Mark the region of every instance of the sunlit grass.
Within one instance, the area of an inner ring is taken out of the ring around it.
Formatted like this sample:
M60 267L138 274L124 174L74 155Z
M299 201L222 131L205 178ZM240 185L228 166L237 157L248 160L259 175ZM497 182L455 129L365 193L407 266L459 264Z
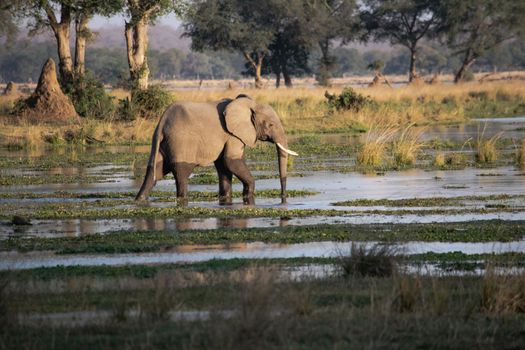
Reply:
M485 138L485 131L486 125L480 133L478 129L478 134L476 144L476 149L475 158L478 163L491 163L495 162L498 158L499 153L497 148L497 144L498 140L502 137L502 133L499 133L489 138Z
M326 103L325 92L339 94L344 87L325 88L321 87L300 87L288 89L269 88L265 89L241 88L239 84L234 89L181 89L172 91L176 101L217 101L224 98L233 98L242 93L250 96L259 102L270 104L280 117L288 134L335 132L362 132L379 125L391 125L403 128L409 125L425 125L439 123L463 122L471 116L487 116L516 115L525 110L525 86L519 81L497 81L482 83L468 83L457 85L445 85L441 84L395 87L380 86L372 88L360 87L354 89L363 96L370 96L376 103L365 106L359 112L331 110ZM106 143L149 143L156 121L139 119L134 122L93 120L83 122L78 128L83 129L85 134ZM26 137L26 125L17 125L16 119L6 116L13 104L13 99L0 95L0 114L8 128L11 137L21 139ZM39 125L40 132L35 134L57 134L47 140L59 140L63 138L62 127ZM115 97L115 104L120 99L129 97L129 90L115 89L109 93ZM29 141L18 141L22 144L39 144L33 135ZM7 132L4 127L2 134L5 144L11 141L5 139Z
M420 140L423 133L424 133L424 129L420 129L416 132L412 125L409 125L400 132L398 136L393 142L392 150L395 163L398 166L406 166L415 164L417 157L423 146L423 144Z
M392 127L387 127L387 128L375 130L371 130L367 133L365 141L357 155L356 160L357 167L370 168L378 168L385 162L388 143L396 132L396 129Z

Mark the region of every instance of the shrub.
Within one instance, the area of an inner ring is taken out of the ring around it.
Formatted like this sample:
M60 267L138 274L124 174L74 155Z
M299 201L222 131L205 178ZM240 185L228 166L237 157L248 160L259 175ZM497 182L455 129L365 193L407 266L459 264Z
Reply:
M131 99L127 98L119 101L119 118L125 120L135 120L138 116L147 119L158 119L166 109L174 100L173 95L159 85L153 85L144 90L132 90Z
M89 72L82 77L77 77L69 84L63 87L64 92L70 97L78 114L82 117L100 119L113 119L115 111L115 106L113 102L113 98L107 94L102 83L94 78Z
M488 93L485 91L470 91L468 94L469 97L474 99L483 100L487 100L488 98Z
M511 101L515 100L515 97L510 93L500 89L498 89L495 96L497 101L511 102Z
M359 277L391 277L397 269L395 250L391 246L385 245L375 245L370 248L365 245L360 245L352 243L349 254L345 254L340 252L338 260L338 265L342 268L344 276Z
M361 95L349 86L342 91L340 95L327 93L328 91L325 92L325 97L327 100L327 104L330 108L338 110L352 110L358 112L367 105L372 104L373 100L368 96Z

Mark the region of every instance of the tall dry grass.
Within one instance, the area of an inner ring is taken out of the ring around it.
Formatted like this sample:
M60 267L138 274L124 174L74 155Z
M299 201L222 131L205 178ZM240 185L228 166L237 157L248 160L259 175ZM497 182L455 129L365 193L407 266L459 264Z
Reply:
M466 118L465 106L479 106L480 111L486 111L503 103L500 108L507 110L525 99L525 85L517 81L469 83L457 85L424 85L390 88L381 86L372 88L359 87L354 89L359 93L370 97L377 102L356 112L352 111L333 111L326 105L325 92L339 94L344 86L326 89L321 87L302 87L287 89L262 89L244 88L222 89L218 87L210 90L176 90L172 92L177 101L215 101L225 98L233 98L242 93L250 96L261 103L269 103L281 118L286 131L291 134L298 133L343 132L372 129L378 125L390 125L401 127L413 124L422 125L436 123L463 122ZM86 134L108 143L149 142L156 120L138 120L133 123L118 121L96 121L82 122ZM54 126L37 125L38 131L32 131L32 135L25 136L27 128L23 126L18 128L14 124L9 132L11 137L23 139L22 144L37 144L41 142L38 134L62 133ZM115 89L110 94L118 99L129 97L129 92L121 89ZM0 111L10 109L9 101L0 95ZM1 120L4 125L13 124L11 119L4 116ZM484 108L488 100L492 104L490 108ZM59 135L54 138L59 140L63 137ZM7 134L4 127L3 135Z
M525 275L522 270L516 273L508 272L503 273L498 271L493 265L489 264L486 269L483 279L481 294L481 309L489 313L501 314L520 313L525 313Z
M497 143L501 138L503 134L501 132L489 138L485 137L486 123L481 132L478 130L475 153L475 158L478 163L491 163L495 162L498 158L499 152L497 148Z
M392 150L394 161L397 166L406 166L415 164L418 155L424 145L421 141L421 137L425 131L423 128L418 130L414 129L414 124L410 124L402 130L394 140L392 146Z
M358 153L356 159L356 163L358 167L367 168L379 168L385 163L387 154L386 153L389 142L395 134L397 130L393 126L380 129L373 129L367 132L364 143Z

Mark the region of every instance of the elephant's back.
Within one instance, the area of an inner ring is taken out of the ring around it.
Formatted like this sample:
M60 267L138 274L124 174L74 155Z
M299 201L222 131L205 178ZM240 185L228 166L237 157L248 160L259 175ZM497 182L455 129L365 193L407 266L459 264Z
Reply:
M174 161L194 163L200 165L207 165L213 162L218 156L222 150L226 141L227 135L221 122L218 110L217 105L212 103L190 102L181 102L172 105L165 113L166 120L163 129L164 138L174 157Z

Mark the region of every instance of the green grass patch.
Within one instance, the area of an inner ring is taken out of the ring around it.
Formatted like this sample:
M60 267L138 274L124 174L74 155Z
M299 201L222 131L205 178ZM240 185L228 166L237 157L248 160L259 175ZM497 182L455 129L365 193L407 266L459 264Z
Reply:
M506 200L525 200L525 195L508 195L504 194L502 195L476 196L441 197L423 198L413 198L390 200L392 199L360 199L337 202L332 204L336 206L376 206L399 207L429 207L452 206L465 206L467 202L505 201Z
M0 198L9 199L40 199L51 198L84 199L132 199L136 196L137 192L86 192L55 191L53 192L10 192L0 193ZM190 200L201 201L209 201L218 199L218 192L207 192L193 191L188 194ZM176 195L176 191L152 191L150 197L160 200L173 199ZM256 193L257 196L263 198L280 198L280 190L274 189L268 190L258 190ZM289 197L301 197L312 196L319 192L304 190L289 190L287 193ZM237 197L242 197L242 192L238 191L234 191L232 196Z
M493 220L491 221L467 222L440 224L402 224L356 225L343 224L270 228L202 230L176 232L164 231L118 231L102 235L93 235L77 237L42 238L27 238L13 237L0 241L0 250L6 251L17 250L23 252L45 250L64 254L83 253L121 253L158 251L180 245L207 244L225 244L237 242L299 243L321 241L374 241L397 242L420 241L469 242L484 242L497 241L506 242L520 240L525 236L525 222Z

